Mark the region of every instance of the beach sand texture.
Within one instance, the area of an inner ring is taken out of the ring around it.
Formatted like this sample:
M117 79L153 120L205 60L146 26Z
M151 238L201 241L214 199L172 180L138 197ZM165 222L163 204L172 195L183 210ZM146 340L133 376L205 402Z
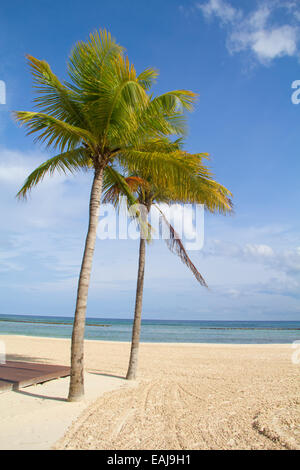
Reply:
M291 358L294 351L290 345L224 345L202 344L144 344L140 347L139 379L134 383L103 394L85 409L77 420L54 446L59 449L285 449L300 449L300 364L293 364ZM2 336L5 341L8 355L21 360L35 360L68 365L70 341L54 339ZM105 377L124 378L127 367L130 347L128 343L86 341L86 369L93 374L101 374Z

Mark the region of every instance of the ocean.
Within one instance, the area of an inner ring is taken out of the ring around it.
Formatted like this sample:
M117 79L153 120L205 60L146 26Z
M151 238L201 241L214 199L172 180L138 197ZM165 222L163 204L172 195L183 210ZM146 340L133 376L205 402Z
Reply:
M142 320L141 342L198 343L243 344L258 344L291 343L295 341L300 341L300 321L196 321L174 320ZM70 338L72 330L72 318L57 316L0 315L0 335L19 335L64 338ZM122 341L131 341L132 320L126 319L88 318L86 323L85 338L93 340Z

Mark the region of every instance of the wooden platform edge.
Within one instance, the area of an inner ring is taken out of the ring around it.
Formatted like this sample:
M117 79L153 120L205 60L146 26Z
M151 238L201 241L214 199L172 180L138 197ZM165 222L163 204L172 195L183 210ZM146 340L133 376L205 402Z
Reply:
M31 379L23 380L13 384L13 390L19 390L19 389L28 387L32 385L35 385L42 384L49 381L70 376L70 368L69 370L58 374L53 372L54 373L49 373L45 375L38 376Z
M0 369L0 393L12 390L19 390L33 385L42 384L49 381L70 376L70 367L52 364L33 363L17 362L19 361L12 362L8 361L6 364L2 364L3 374L1 374L1 366ZM20 370L24 369L24 373L20 375ZM13 368L17 370L16 374L14 374ZM34 366L32 370L30 370L30 366ZM42 369L44 365L45 370ZM27 375L29 370L29 376Z

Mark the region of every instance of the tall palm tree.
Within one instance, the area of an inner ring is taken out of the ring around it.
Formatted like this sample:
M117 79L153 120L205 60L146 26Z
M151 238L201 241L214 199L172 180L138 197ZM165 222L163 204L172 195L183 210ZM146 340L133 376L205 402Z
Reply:
M181 261L190 269L198 282L203 286L207 287L206 282L189 257L179 236L159 206L160 203L184 202L195 202L204 204L205 208L211 212L229 213L232 209L231 193L223 186L213 180L209 170L200 162L202 176L192 174L184 186L175 186L171 183L161 187L155 184L153 178L145 178L142 171L135 175L123 177L115 171L106 176L104 182L104 202L109 202L118 207L121 195L125 195L128 199L129 204L137 202L144 207L147 216L152 207L156 207L161 215L163 223L168 227L169 237L165 240L169 249L180 257ZM131 380L136 379L138 366L138 355L140 339L143 296L146 248L146 240L151 238L151 228L143 216L138 217L140 224L140 235L138 269L134 318L129 364L126 379ZM132 199L132 194L136 195L136 201Z
M87 301L99 213L103 176L111 172L113 163L133 171L142 170L148 176L155 174L158 182L163 185L167 177L175 186L192 171L196 171L200 160L196 156L188 159L180 155L165 141L158 141L164 136L183 135L185 128L185 110L191 110L196 97L193 92L182 90L171 91L156 97L150 95L149 90L157 75L156 71L149 68L138 75L121 48L106 30L90 34L89 41L76 43L68 62L68 73L70 82L61 82L51 69L47 62L28 55L29 63L37 95L34 101L38 110L34 112L19 111L14 113L17 121L28 129L28 133L37 135L36 140L47 144L50 149L55 150L56 155L43 163L30 174L17 196L25 197L34 186L41 182L46 174L52 175L55 171L75 173L80 170L89 170L94 174L90 195L88 228L79 278L72 336L71 357L71 373L69 395L70 402L80 400L84 393L84 335ZM159 140L149 145L145 145L145 137Z

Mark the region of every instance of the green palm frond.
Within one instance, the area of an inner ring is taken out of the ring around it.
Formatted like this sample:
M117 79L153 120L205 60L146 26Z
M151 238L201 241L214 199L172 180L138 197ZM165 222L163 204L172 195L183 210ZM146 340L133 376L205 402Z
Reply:
M112 203L117 208L120 200L120 196L127 196L128 204L131 205L137 203L137 199L134 194L135 190L128 182L126 178L121 175L116 169L115 169L110 165L106 167L103 180L103 196L102 200L106 203Z
M212 177L208 178L204 178L200 175L191 178L187 183L187 191L183 188L178 188L177 195L179 200L183 202L203 204L208 212L215 213L217 212L224 215L233 213L232 193L222 185L212 179Z
M152 228L148 221L148 210L144 203L138 198L138 189L149 189L149 183L141 178L134 176L125 177L116 170L110 166L105 169L103 185L103 196L102 201L105 203L112 203L116 208L120 209L121 205L121 198L125 196L127 199L127 213L135 220L141 231L141 236L149 242L151 241Z
M102 142L103 148L109 142L117 141L120 136L131 132L135 127L135 117L136 109L142 109L147 105L149 98L145 90L138 81L134 67L130 64L128 59L120 56L115 60L114 71L115 75L118 79L118 82L110 96L110 100L107 100L107 94L104 94L104 101L102 95L96 102L98 109L95 113L96 119L103 123L103 133Z
M27 55L28 62L33 76L34 88L37 93L34 103L43 113L48 114L60 120L68 121L69 123L80 127L88 125L87 117L82 111L81 107L77 101L77 97L75 93L63 84L62 84L58 78L52 71L49 64L43 60L39 60L29 55Z
M146 105L136 110L134 117L131 121L132 123L132 131L127 130L127 138L130 143L135 146L139 145L144 142L145 134L150 138L155 138L159 139L165 136L166 137L173 135L182 136L186 133L186 117L184 113L185 109L191 109L197 95L191 92L182 90L176 90L156 97L151 96Z
M133 163L134 171L145 179L150 177L152 184L155 188L154 192L156 200L167 201L204 204L205 209L213 213L218 212L222 214L233 213L232 193L225 187L214 180L211 170L203 163L209 160L209 153L190 154L181 150L180 151L181 141L170 142L166 139L162 139L144 144L143 149L136 157ZM160 171L156 164L162 167L166 171ZM151 149L159 153L151 152ZM146 163L142 160L146 157Z
M186 133L186 117L184 113L185 110L191 111L196 100L197 96L195 93L184 90L173 90L173 91L160 95L151 99L146 107L142 109L137 119L138 121L138 133L143 135L146 129L152 129L153 133L159 136L167 136L174 135L181 136Z
M87 130L70 124L55 118L53 116L42 113L18 111L13 113L17 121L28 129L28 135L35 133L39 133L36 139L36 141L46 142L48 147L52 146L55 147L59 147L62 152L65 149L73 149L83 142L93 151L97 144L95 137Z
M68 172L73 173L79 170L86 170L92 166L91 160L87 151L85 148L79 148L74 150L63 153L52 158L43 163L28 176L23 186L18 193L16 197L22 198L26 198L31 189L44 179L47 174L52 175L56 171L62 173L66 173Z
M139 83L142 85L145 90L149 90L154 83L158 75L158 71L152 68L148 68L139 74L137 78Z
M200 161L202 154L196 155L189 154L185 152L174 150L167 146L166 151L163 151L163 146L160 142L158 149L155 145L147 144L139 149L125 149L120 152L117 157L121 165L131 171L146 179L150 177L156 185L165 188L175 189L180 187L181 194L187 198L188 190L188 183L193 175L198 174L205 178L211 178L211 173Z
M186 90L172 90L174 91L167 92L155 98L151 102L153 106L158 106L166 112L167 114L180 111L184 109L188 111L192 111L195 103L198 97L196 93Z
M71 54L68 66L71 82L69 86L80 98L83 102L88 103L98 99L101 88L101 83L109 78L113 78L113 73L109 73L110 66L114 59L123 53L123 48L114 40L109 32L104 29L90 34L89 38L86 42L81 41L76 44Z

